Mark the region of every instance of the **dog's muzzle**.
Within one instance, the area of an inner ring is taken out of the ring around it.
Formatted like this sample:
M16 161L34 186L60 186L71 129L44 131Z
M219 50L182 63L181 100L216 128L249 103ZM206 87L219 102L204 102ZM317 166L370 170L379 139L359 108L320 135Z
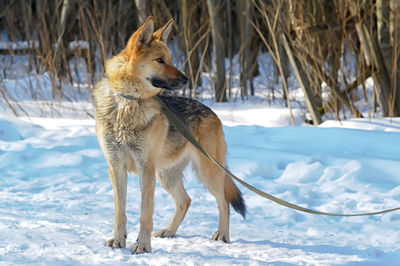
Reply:
M154 87L161 88L169 90L176 90L181 89L188 83L188 79L186 76L182 75L180 78L176 79L170 79L166 80L158 78L151 78L151 82Z

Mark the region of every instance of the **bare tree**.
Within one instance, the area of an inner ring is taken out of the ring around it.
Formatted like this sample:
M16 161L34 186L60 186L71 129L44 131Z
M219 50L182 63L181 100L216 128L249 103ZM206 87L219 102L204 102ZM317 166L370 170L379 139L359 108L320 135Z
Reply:
M396 96L397 88L397 69L390 68L393 64L391 63L397 64L399 55L392 54L392 46L388 32L388 22L386 17L390 9L390 1L377 1L378 36L376 36L374 32L369 30L366 23L360 12L366 8L372 9L372 2L368 5L360 1L353 1L347 0L351 14L357 18L356 27L357 32L363 51L364 56L368 64L370 64L377 70L372 73L378 102L383 116L399 116L398 101ZM394 77L391 82L390 76Z
M216 102L222 102L226 101L226 88L225 67L225 63L224 61L226 56L224 38L225 38L223 20L220 3L216 0L207 0L208 9L210 20L210 24L212 36L213 56L215 83L214 82L215 97Z
M58 30L57 39L54 52L53 59L53 66L56 72L59 79L62 80L67 72L68 60L67 56L68 52L68 47L70 40L69 36L66 32L67 28L67 25L70 21L70 17L72 5L71 0L62 0L61 17L60 22L58 25ZM57 95L58 96L62 95L61 83L59 83L59 86L53 90L53 97Z
M135 0L135 5L137 10L137 14L138 24L143 24L146 20L148 16L147 8L147 4L148 0Z
M376 101L383 116L400 116L400 40L400 5L398 0L312 0L308 1L296 0L254 0L250 1L212 0L134 0L109 0L86 1L64 0L50 1L18 0L0 2L0 31L5 32L14 45L21 40L29 42L29 47L0 48L0 53L12 56L22 53L28 54L29 70L41 74L48 73L55 97L64 97L78 85L78 89L91 87L102 71L104 63L110 55L120 51L132 31L150 15L154 16L156 25L160 25L173 17L176 42L179 47L175 58L184 63L186 73L191 80L190 92L187 96L198 97L197 87L201 85L201 72L210 72L212 90L216 101L225 101L228 90L230 99L236 77L232 73L232 64L239 63L239 83L242 98L254 93L252 80L257 74L258 52L264 49L275 61L274 69L276 84L282 84L282 89L270 85L266 90L280 91L290 109L290 74L295 76L304 94L305 104L312 117L312 123L317 124L323 120L324 113L331 112L340 120L348 115L362 117L357 108L361 99L369 105L370 101L365 80L371 76L374 82L372 109ZM79 68L82 61L74 59L79 57L85 60L89 74L86 81L81 80ZM5 78L12 67L3 63L0 67L0 78ZM226 56L229 63L228 81L226 81L225 64ZM0 97L10 97L10 93L1 88ZM35 88L31 88L30 95L38 98ZM239 56L239 61L234 61L235 54ZM13 99L4 102L12 104Z
M389 116L398 116L400 113L400 73L398 68L399 58L399 49L394 39L398 38L399 28L399 5L398 1L392 0L376 0L376 7L377 29L377 35L378 43L382 57L388 77L390 85L390 89L389 93L390 103L388 113Z
M197 86L201 86L201 80L200 76L201 68L199 54L199 45L196 46L197 40L200 39L200 28L198 22L199 21L198 14L199 9L198 4L199 2L195 0L181 0L182 2L183 40L184 39L185 46L187 58L185 68L186 75L189 77L189 87L191 91L190 96L196 99Z
M236 1L238 17L237 21L240 39L240 47L239 51L240 63L240 81L241 93L242 99L249 95L254 95L254 88L253 81L254 77L258 74L258 65L257 61L259 49L254 29L251 25L251 22L254 21L253 15L254 11L254 6L251 1L244 0Z

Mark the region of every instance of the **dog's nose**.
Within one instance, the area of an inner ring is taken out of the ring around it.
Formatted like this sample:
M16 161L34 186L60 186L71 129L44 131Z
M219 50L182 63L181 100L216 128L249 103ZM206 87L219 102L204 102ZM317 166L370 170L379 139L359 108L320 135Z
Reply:
M188 78L184 75L180 77L180 80L184 85L187 84L188 80Z

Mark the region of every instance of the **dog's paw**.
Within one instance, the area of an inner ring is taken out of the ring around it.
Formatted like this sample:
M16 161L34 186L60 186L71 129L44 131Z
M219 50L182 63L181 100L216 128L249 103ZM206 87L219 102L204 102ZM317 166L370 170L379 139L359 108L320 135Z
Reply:
M147 244L136 242L132 248L132 252L133 254L137 254L150 253L151 251L151 247L150 243L148 244Z
M230 243L229 234L230 233L225 233L217 231L217 232L214 233L212 239L218 241L222 241L226 243Z
M167 238L175 236L175 234L176 232L171 230L165 229L163 229L153 234L154 237Z
M126 246L126 239L124 238L122 239L112 238L106 242L105 245L105 246L113 248L125 248Z

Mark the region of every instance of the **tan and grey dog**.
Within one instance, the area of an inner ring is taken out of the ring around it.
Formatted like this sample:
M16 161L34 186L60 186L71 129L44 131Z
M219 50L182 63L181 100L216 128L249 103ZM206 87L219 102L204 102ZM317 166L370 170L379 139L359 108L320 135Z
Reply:
M190 205L191 201L183 185L183 169L191 162L199 178L216 198L219 211L219 222L218 231L213 235L213 239L229 242L229 204L244 217L246 212L246 207L240 192L230 177L197 150L173 127L161 112L160 104L155 97L157 94L182 119L205 149L220 162L225 165L225 159L227 150L221 121L209 108L194 100L185 98L160 95L165 90L181 89L187 82L187 77L173 66L171 53L166 44L171 28L172 20L155 32L153 20L151 16L130 38L125 48L117 55L107 61L105 69L107 77L97 84L94 92L95 100L96 128L99 142L109 165L109 174L113 185L115 204L115 218L114 235L105 245L115 248L125 248L127 235L126 226L127 220L126 215L127 173L131 172L140 175L141 200L140 233L132 249L133 253L151 252L151 235L153 228L154 197L156 174L160 183L175 199L175 213L168 226L155 234L156 237L171 237L175 235Z

